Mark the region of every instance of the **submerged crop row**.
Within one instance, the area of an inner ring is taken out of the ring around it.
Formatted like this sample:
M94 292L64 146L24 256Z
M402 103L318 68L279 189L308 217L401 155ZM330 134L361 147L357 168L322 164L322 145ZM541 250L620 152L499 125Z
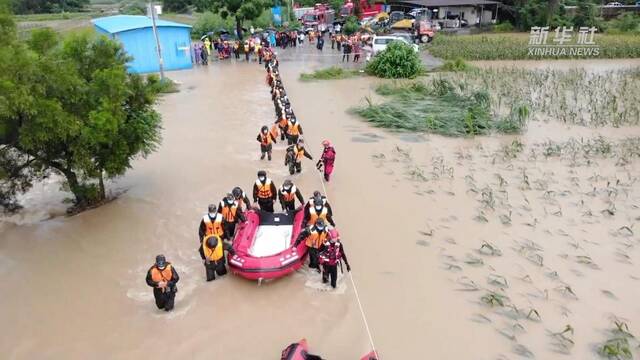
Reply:
M456 36L452 35L443 35L437 36L428 48L432 55L445 59L451 59L462 58L466 60L508 60L541 59L541 56L529 52L529 34L491 34ZM544 55L544 59L574 58L635 58L640 57L640 36L634 35L596 35L595 41L598 51L589 51L587 56L585 51L572 55L571 50L562 55L557 52L551 54Z
M529 119L544 121L555 120L583 126L612 126L639 125L640 118L640 70L621 70L602 73L589 73L583 70L560 71L556 70L478 69L455 73L441 73L424 81L387 83L376 88L377 93L390 99L377 105L367 98L367 105L353 110L378 127L430 132L448 136L480 135L492 133L518 133L524 128Z

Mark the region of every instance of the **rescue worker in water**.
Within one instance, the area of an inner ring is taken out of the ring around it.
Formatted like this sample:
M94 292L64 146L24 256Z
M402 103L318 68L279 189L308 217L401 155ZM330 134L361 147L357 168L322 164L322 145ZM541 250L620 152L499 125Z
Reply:
M209 235L203 240L200 252L204 264L206 277L206 281L210 281L215 280L216 273L220 277L227 273L226 263L224 255L225 250L233 255L235 252L231 246L216 235Z
M332 217L333 213L332 212L332 208L325 196L320 193L320 192L316 190L313 194L313 197L309 198L308 202L305 204L304 209L305 213L309 212L310 207L314 207L317 204L321 204L325 207L327 208L327 214Z
M302 169L302 164L301 162L304 157L306 157L311 160L313 160L312 156L308 152L304 147L304 139L299 139L295 145L292 145L287 148L285 158L285 166L289 166L289 172L292 176L295 173L300 173Z
M322 283L328 283L330 278L330 284L332 288L336 289L337 273L337 266L340 261L344 261L347 271L352 270L348 262L342 243L337 239L331 238L322 245L319 250L319 262L322 266Z
M148 271L146 277L146 282L151 288L152 286L156 305L160 310L171 311L174 307L175 295L177 291L177 287L176 285L179 280L178 274L172 264L166 261L164 255L157 255L155 263Z
M288 145L292 145L297 143L300 136L304 134L302 128L295 117L296 116L292 116L288 121L287 123L286 130L286 134L288 142Z
M314 205L305 207L304 212L303 224L307 224L309 226L314 225L317 219L321 219L335 227L335 224L332 217L332 214L329 210L328 206L325 206L321 200L315 201L314 199Z
M283 211L295 211L295 198L297 197L302 206L304 203L304 198L301 193L299 189L293 184L291 180L287 179L278 191L278 197Z
M223 217L220 211L213 203L208 206L208 213L204 215L200 223L198 232L200 244L204 238L209 235L216 235L222 237L224 236Z
M323 152L320 159L316 164L317 169L321 171L324 167L324 178L327 183L330 179L330 176L333 171L336 153L334 148L328 140L324 140L322 143L323 147Z
M267 177L266 171L260 170L257 174L258 178L253 186L253 194L254 202L257 202L261 210L273 213L274 209L273 204L277 197L277 190L275 185L272 180Z
M320 271L318 260L318 251L320 248L330 237L327 227L322 219L318 219L315 224L302 230L298 236L294 245L297 246L304 240L308 250L309 256L309 267L316 269L319 273Z
M272 157L272 149L273 145L272 144L278 142L276 141L277 135L277 129L275 123L272 128L270 132L268 126L262 126L261 130L256 139L260 143L261 155L260 160L264 160L266 154L268 156L268 160L271 161Z
M246 206L246 210L247 209L251 208L251 204L249 199L245 192L239 187L236 186L232 191L233 196L238 204L239 209L242 209L243 202ZM219 204L218 212L220 212L222 204L222 200L220 206Z
M245 220L244 215L238 203L232 193L228 193L224 199L220 203L218 207L218 211L220 215L222 215L223 220L222 224L224 232L224 238L229 240L233 239L235 232L236 224L240 221L244 222Z

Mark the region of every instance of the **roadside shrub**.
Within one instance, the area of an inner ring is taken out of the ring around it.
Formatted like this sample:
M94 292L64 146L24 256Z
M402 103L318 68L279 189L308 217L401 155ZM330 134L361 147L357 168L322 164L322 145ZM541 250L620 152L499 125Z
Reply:
M389 44L385 50L375 56L371 62L367 65L366 70L368 74L383 78L413 78L420 74L422 70L422 66L418 54L414 51L412 47L400 41L394 41Z
M513 25L509 22L503 22L494 26L494 31L497 32L512 32L515 30L514 29Z
M455 72L466 71L471 69L471 65L470 65L460 58L456 58L455 60L449 60L444 63L441 67L440 70L445 71Z

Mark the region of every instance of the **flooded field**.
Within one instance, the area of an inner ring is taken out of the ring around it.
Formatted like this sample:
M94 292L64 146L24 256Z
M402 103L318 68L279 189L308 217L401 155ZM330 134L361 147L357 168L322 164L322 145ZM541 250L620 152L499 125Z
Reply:
M319 157L322 139L330 138L337 150L335 177L326 187L376 345L383 359L515 359L529 356L541 359L597 359L595 348L610 337L608 330L615 327L612 316L623 319L632 332L640 327L640 276L637 222L640 218L640 164L637 144L625 138L640 136L639 127L594 129L551 122L531 122L525 135L460 139L410 133L392 133L375 129L346 111L372 94L378 80L364 78L312 83L299 83L297 74L337 61L334 57L283 57L280 71L312 156ZM10 359L87 359L103 353L107 358L130 359L158 356L201 359L277 359L284 346L306 336L313 351L329 359L354 359L371 350L350 282L342 277L337 292L320 291L318 276L305 271L259 286L231 275L207 284L197 250L197 225L208 204L217 201L236 185L249 192L258 170L265 168L278 186L288 175L283 163L284 145L276 144L272 163L261 162L255 137L260 127L275 120L262 66L242 63L215 63L211 67L171 73L172 78L182 83L182 92L165 96L159 107L165 127L162 148L108 187L120 196L112 203L73 217L61 217L63 195L52 182L29 194L26 211L3 222L0 232L0 270L5 288L0 316L6 326L0 339L0 349ZM143 276L157 253L164 253L181 275L174 313L158 312ZM322 186L311 161L305 162L302 175L292 177L306 198ZM596 138L603 135L608 147Z

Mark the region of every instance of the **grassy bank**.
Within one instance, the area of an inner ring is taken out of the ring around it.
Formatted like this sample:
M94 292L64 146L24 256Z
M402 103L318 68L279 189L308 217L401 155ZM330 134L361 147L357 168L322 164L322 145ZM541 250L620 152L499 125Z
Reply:
M528 54L529 38L529 33L511 33L507 34L452 35L439 34L427 48L432 55L445 59L454 59L459 58L467 60L510 60L541 59L541 56L533 56ZM594 41L600 48L599 56L591 56L587 58L635 58L640 57L640 36L634 35L601 35L597 34ZM555 58L570 58L570 56L545 56L544 59ZM553 44L553 34L550 33L547 44Z
M329 67L329 68L317 70L312 73L300 73L300 80L304 81L323 80L330 80L351 78L360 74L358 70L349 69L345 69L335 66Z

